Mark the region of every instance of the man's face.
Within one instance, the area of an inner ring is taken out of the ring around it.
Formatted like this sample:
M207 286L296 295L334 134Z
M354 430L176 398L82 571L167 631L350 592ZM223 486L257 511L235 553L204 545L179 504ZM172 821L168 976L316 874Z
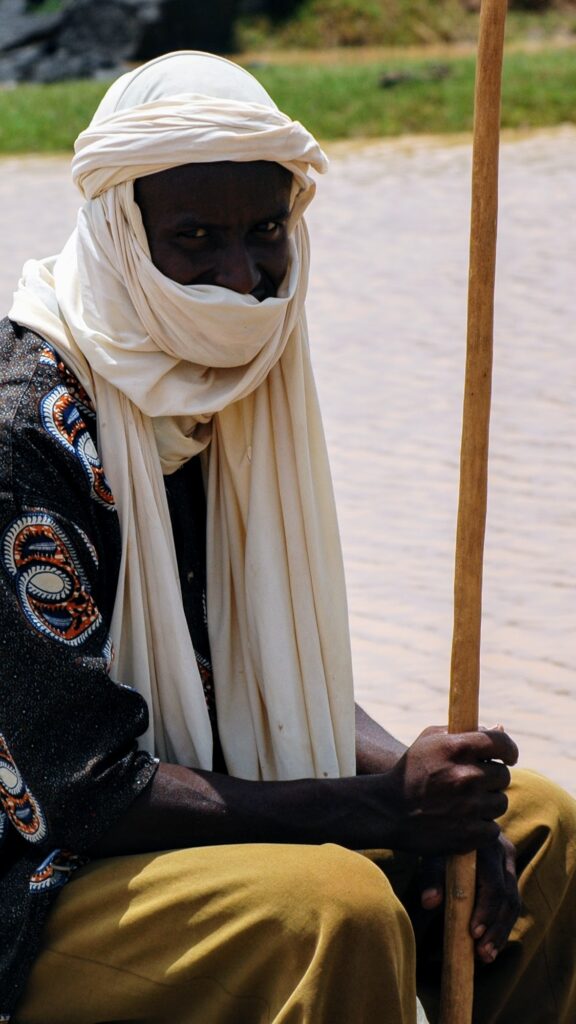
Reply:
M289 254L287 227L292 176L286 169L272 162L260 161L247 163L225 162L183 165L136 180L134 184L135 199L140 208L153 263L164 275L181 284L204 284L217 285L242 294L251 294L259 300L274 296L287 271Z

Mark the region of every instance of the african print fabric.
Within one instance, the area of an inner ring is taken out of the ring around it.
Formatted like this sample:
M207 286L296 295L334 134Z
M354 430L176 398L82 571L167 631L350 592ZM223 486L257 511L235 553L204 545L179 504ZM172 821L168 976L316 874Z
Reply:
M121 550L119 525L112 496L98 457L95 415L87 395L56 353L39 338L5 320L0 325L0 607L2 627L0 637L0 903L4 917L0 945L0 1020L9 1020L36 953L43 922L55 897L97 840L117 820L154 775L157 761L138 747L138 738L147 728L148 712L144 699L133 688L113 682L108 672L113 655L108 636ZM199 614L192 642L198 646L210 680L210 655ZM201 573L199 564L191 569L184 559L180 573L189 589Z

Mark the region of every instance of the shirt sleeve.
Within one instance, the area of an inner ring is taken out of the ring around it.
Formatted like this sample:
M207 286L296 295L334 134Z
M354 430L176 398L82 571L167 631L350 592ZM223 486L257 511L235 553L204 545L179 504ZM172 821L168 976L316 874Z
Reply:
M147 728L148 710L144 699L133 689L111 680L109 626L117 573L119 526L92 437L70 393L64 386L59 393L67 418L67 445L51 434L38 401L24 403L12 429L9 446L3 444L0 464L0 803L9 824L27 842L47 850L58 848L84 853L117 820L154 775L158 761L138 748L137 739Z

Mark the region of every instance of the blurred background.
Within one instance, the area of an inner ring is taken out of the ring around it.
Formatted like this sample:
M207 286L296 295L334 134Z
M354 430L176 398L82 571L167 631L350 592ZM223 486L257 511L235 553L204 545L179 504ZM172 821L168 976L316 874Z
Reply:
M69 151L77 134L86 125L111 79L138 63L173 49L190 48L231 55L251 70L272 93L281 109L303 121L321 139L357 139L424 133L469 131L472 121L472 100L479 0L191 0L0 0L0 153ZM511 0L507 21L507 59L504 73L503 127L529 128L571 123L576 119L576 0Z
M121 68L124 63L142 61L171 50L181 48L205 49L220 53L235 53L292 48L321 49L339 47L364 47L427 45L438 43L461 43L475 38L475 20L480 0L212 0L208 3L203 0L0 0L0 77L6 81L51 81L90 76ZM509 31L511 38L568 38L576 32L576 0L510 0Z

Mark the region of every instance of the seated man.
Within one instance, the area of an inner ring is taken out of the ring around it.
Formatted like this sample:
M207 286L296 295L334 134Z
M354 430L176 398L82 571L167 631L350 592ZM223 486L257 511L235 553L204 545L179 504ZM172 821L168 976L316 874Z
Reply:
M27 1024L90 1024L125 1021L171 1024L407 1024L416 1020L416 979L430 1019L437 1019L443 856L478 848L478 891L471 927L478 958L475 1019L480 1024L572 1024L576 1018L575 928L575 806L571 798L532 773L509 774L518 754L511 738L497 729L449 737L443 729L428 729L406 750L354 705L344 582L329 471L310 363L304 314L309 243L302 215L315 190L308 169L325 170L325 156L307 130L281 113L251 75L221 58L186 52L160 58L116 81L76 146L72 173L85 198L74 234L58 258L27 263L9 318L1 326L0 530L3 670L0 712L0 882L4 920L0 960L0 1019Z

